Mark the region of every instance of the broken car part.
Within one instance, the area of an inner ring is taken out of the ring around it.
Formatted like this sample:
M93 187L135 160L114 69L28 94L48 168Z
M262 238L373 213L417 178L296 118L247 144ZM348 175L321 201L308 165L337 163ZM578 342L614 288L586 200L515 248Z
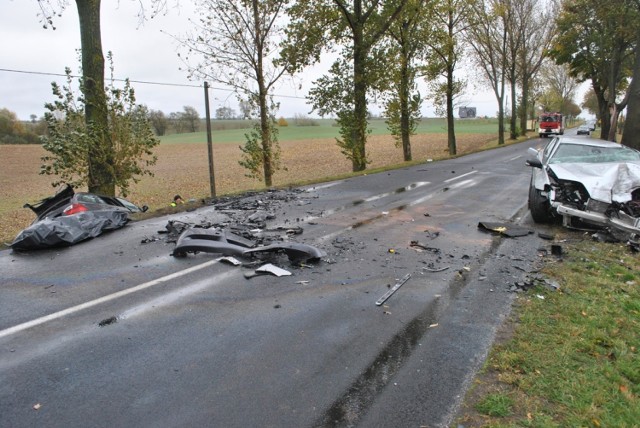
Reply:
M285 276L290 276L291 272L288 271L272 264L269 263L262 266L257 269L256 270L257 273L268 273L278 277Z
M285 253L292 262L298 262L310 260L316 260L326 256L325 252L309 245L299 243L285 242L273 243L269 245L255 247L251 241L237 235L220 230L210 230L204 229L198 230L191 229L184 231L177 242L173 254L178 257L183 256L190 252L197 252L218 253L230 256L253 256L262 253Z
M489 231L496 232L502 235L510 237L517 237L526 236L533 232L527 228L522 227L514 225L509 223L487 222L479 222L478 228Z
M68 246L100 235L104 231L117 229L123 227L129 220L129 214L147 211L147 206L139 207L124 199L83 192L76 193L71 186L67 185L55 195L44 199L35 204L25 204L24 208L29 208L38 216L31 225L19 233L10 246L16 250L30 250L61 246Z
M411 275L409 272L390 289L380 298L376 301L376 305L379 306L381 305L405 283L406 283L411 276Z

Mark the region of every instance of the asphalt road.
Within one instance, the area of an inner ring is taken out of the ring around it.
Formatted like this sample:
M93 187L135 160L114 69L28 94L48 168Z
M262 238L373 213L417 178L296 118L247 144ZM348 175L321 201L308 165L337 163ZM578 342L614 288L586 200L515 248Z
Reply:
M173 246L159 233L171 219L194 224L225 223L254 211L207 206L197 211L133 223L119 230L69 248L26 253L0 252L0 427L103 427L124 426L301 427L334 426L390 427L445 426L450 422L471 379L484 360L498 327L508 313L515 294L508 289L526 273L537 260L536 248L544 244L536 234L510 239L479 229L478 222L518 222L535 229L528 218L526 203L530 171L525 165L527 147L542 143L537 140L441 162L431 163L304 188L247 197L246 201L266 207L273 215L269 228L300 226L304 232L289 239L325 250L328 256L318 263L294 267L282 256L274 261L293 275L282 277L267 275L245 278L254 269L222 263L216 254L199 253L182 258L171 257ZM374 303L406 274L412 276L380 307Z

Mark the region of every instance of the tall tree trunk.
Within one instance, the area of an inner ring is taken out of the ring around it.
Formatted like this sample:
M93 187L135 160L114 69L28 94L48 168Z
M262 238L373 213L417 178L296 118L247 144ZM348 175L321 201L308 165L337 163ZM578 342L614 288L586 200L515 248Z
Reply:
M510 127L510 140L516 140L518 135L517 134L517 118L516 113L517 107L516 94L515 71L513 69L511 76L512 77L511 84L511 104Z
M409 100L410 96L409 91L410 83L408 55L406 51L406 47L403 46L401 70L400 93L400 107L401 135L403 151L404 161L411 161L412 159L410 137L410 115Z
M524 137L527 133L527 123L529 104L529 81L528 77L524 76L522 78L522 94L520 114L520 134Z
M634 65L632 72L632 80L630 84L627 108L627 116L624 124L624 128L621 143L624 145L638 149L640 149L640 49L636 48ZM640 40L640 28L637 32L637 40Z
M448 143L448 150L450 155L455 155L457 151L455 130L453 96L454 98L454 82L453 67L449 66L447 68L447 79L446 102L447 125ZM452 64L450 60L448 64Z
M264 59L264 47L261 39L262 29L260 21L258 0L252 0L254 24L254 44L257 50L256 78L258 86L258 95L262 150L262 157L265 186L272 187L273 165L273 149L271 129L270 125L269 108L267 101L268 93L265 83L263 63Z
M89 180L88 187L89 191L111 196L115 196L115 181L114 172L113 147L108 130L108 114L104 87L104 57L102 52L100 18L100 6L101 0L76 0L80 25L81 41L81 53L83 80L82 91L85 98L85 120L89 128L93 130L94 140L89 151Z
M608 104L603 91L599 85L593 85L594 93L595 93L598 104L600 123L601 127L600 138L601 139L607 140L611 124L611 116Z
M504 137L505 128L504 119L504 109L503 105L504 103L502 98L500 101L498 115L498 145L503 145L505 144Z
M365 63L367 51L363 47L363 37L362 26L358 25L354 32L354 122L352 134L352 170L355 172L366 170L366 153L365 149L366 141L367 115L366 90L367 89L366 78L366 67Z
M620 114L620 110L618 110L618 105L614 102L610 107L610 126L607 140L614 142L617 140L616 135L618 120Z

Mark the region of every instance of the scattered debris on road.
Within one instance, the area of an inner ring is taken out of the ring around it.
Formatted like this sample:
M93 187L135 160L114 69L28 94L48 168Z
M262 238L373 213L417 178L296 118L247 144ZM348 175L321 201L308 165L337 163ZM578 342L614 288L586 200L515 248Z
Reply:
M378 306L382 305L385 301L389 299L389 297L397 291L402 285L408 281L412 274L408 273L401 279L389 290L380 298L376 301L376 305Z
M482 230L496 232L501 235L509 237L517 237L526 236L534 232L527 228L515 225L510 223L490 222L479 222L478 227Z
M269 263L262 266L257 269L256 270L257 273L268 273L278 277L285 276L289 276L293 274L291 272L284 269L278 267L272 264Z

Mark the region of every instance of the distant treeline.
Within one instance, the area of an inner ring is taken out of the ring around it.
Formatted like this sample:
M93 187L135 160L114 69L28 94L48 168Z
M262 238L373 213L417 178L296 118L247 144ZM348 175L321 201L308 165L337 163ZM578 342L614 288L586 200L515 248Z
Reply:
M0 111L0 144L40 144L40 136L46 132L46 123L43 119L39 119L34 115L31 116L31 121L20 121L15 113L3 107Z
M199 132L206 130L206 119L200 117L196 109L186 105L182 111L166 114L159 110L152 110L142 105L137 107L143 111L156 135L160 136L176 134ZM30 121L22 121L18 119L16 114L3 107L0 111L0 144L41 144L41 137L47 134L47 124L44 118L38 118L33 114ZM226 107L216 110L216 118L211 120L211 126L214 131L241 129L251 129L257 121L249 116L236 115L234 110ZM280 126L320 126L319 120L302 115L295 115L292 119L279 118L276 123Z

